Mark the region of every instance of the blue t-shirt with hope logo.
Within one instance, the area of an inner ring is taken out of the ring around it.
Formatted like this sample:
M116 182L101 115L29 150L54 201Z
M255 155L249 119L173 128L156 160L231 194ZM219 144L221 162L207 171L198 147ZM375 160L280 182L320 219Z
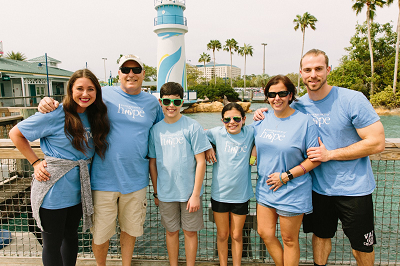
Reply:
M83 125L85 132L85 136L88 141L90 148L86 150L86 155L73 147L71 142L64 133L65 115L62 103L59 108L52 112L44 114L38 113L17 124L17 126L20 131L28 141L33 141L40 138L40 147L44 154L48 156L75 161L90 159L95 153L90 125L86 113L78 113ZM41 206L42 208L51 209L59 209L74 206L81 202L81 192L79 168L80 167L76 166L57 181L48 192L45 197Z
M158 198L164 202L184 202L188 201L193 191L195 182L196 162L195 155L204 152L212 147L208 140L204 130L198 122L183 115L178 121L172 124L168 124L163 120L152 127L149 140L149 151L148 156L151 158L156 158L157 172L157 188ZM203 185L201 191L201 196L203 193Z
M356 130L370 125L378 121L379 117L366 97L360 92L338 87L332 87L330 93L323 99L318 101L314 101L309 98L307 94L300 98L298 102L292 103L292 107L312 117L317 127L323 143L328 150L332 150L349 146L361 140ZM361 196L371 194L375 187L375 183L370 161L368 156L359 159L343 161L332 160L327 162L323 162L313 170L315 174L313 181L313 190L319 194L331 196Z
M213 170L211 190L211 197L216 201L228 203L244 203L254 196L251 180L251 167L249 163L251 153L254 143L254 128L250 126L244 126L240 133L234 135L228 133L225 127L218 127L205 131L211 143L216 144L216 154L217 162L213 164Z
M119 87L103 87L102 92L103 100L107 107L107 111L110 122L110 131L107 137L109 145L103 161L96 153L93 160L91 173L92 181L92 190L121 192L119 193L126 194L148 187L149 182L149 163L146 157L148 152L148 140L150 128L164 117L158 100L152 95L148 93L142 92L136 95L131 95L126 93Z
M284 118L277 118L273 111L269 111L265 114L265 120L253 122L254 129L255 143L257 151L257 167L259 176L256 187L256 195L257 201L268 205L280 210L296 213L307 213L312 211L312 172L308 172L287 182L287 184L282 186L276 191L270 190L270 186L266 183L269 175L276 172L281 173L285 172L297 166L307 158L307 148L318 146L318 132L315 124L310 117L296 110L291 116Z

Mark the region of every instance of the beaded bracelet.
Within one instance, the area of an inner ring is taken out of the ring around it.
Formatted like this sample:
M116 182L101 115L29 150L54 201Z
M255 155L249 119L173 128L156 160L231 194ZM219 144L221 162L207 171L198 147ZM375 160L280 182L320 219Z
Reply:
M279 178L281 183L285 185L286 183L283 182L282 177L281 178L282 173L280 173Z

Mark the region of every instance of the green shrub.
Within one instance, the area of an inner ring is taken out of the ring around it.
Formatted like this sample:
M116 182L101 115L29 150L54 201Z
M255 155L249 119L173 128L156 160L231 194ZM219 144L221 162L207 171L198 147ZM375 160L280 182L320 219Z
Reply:
M193 86L188 88L190 90L196 90L197 92L197 97L202 99L206 96L207 96L209 100L213 101L221 99L223 99L224 95L228 98L229 101L234 101L238 100L239 94L235 92L233 88L228 85L221 84L217 84L217 86L216 87L212 86L200 85Z
M397 91L395 95L393 94L393 90L391 86L387 86L384 90L380 92L373 95L370 99L371 104L375 107L383 107L391 109L398 108L400 108L400 91Z

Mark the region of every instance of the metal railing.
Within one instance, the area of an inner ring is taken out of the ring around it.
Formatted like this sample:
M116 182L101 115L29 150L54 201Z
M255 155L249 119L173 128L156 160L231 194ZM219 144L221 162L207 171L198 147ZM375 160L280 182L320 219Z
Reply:
M154 5L163 4L163 3L167 4L171 4L172 2L172 4L176 3L185 5L186 0L154 0Z
M13 239L8 246L0 250L0 258L14 259L16 260L20 257L41 258L41 235L32 218L29 196L31 175L33 170L31 166L15 148L9 140L0 140L0 212L0 229L11 232ZM387 139L385 152L370 157L377 186L373 194L375 215L375 226L377 240L375 260L377 265L400 265L400 148L400 139ZM157 261L167 261L167 253L165 241L165 231L160 222L160 214L158 208L154 205L151 186L149 186L147 195L148 199L148 206L145 224L145 231L143 236L137 238L134 253L134 260ZM205 190L203 197L205 228L199 232L199 247L197 257L197 262L218 262L218 257L216 249L216 229L210 208L210 199L212 166L208 165L204 182ZM274 263L266 250L264 244L257 233L256 210L256 203L254 197L250 203L249 212L244 229L244 235L243 264ZM332 251L327 264L349 265L356 263L352 255L350 244L339 225L337 234L332 240ZM91 233L79 231L79 249L78 260L94 259L91 249ZM312 254L311 234L305 234L300 230L301 264L313 264ZM119 232L110 240L109 259L120 259ZM185 261L183 234L181 233L180 240L179 259ZM252 181L255 186L257 176L255 166L252 170ZM40 153L39 142L30 143L37 153ZM277 229L277 235L280 235L279 223Z
M15 97L0 97L0 107L37 107L41 99L48 96L46 95L37 95L39 96L35 96ZM64 95L51 95L52 98L60 102L62 102Z

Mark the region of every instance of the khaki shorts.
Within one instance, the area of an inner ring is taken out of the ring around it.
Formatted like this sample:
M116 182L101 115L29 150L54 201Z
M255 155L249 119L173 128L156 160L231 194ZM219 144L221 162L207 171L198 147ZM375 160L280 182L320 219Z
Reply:
M93 221L93 226L91 229L93 236L93 240L96 245L99 245L104 243L112 237L116 232L116 219L118 214L118 220L121 230L132 236L137 237L143 235L143 225L145 220L147 203L146 194L147 187L137 191L127 194L122 194L118 192L102 191L92 191L94 208Z
M188 202L165 202L159 201L159 206L161 217L161 222L167 231L172 232L176 232L181 228L187 231L198 231L204 228L203 215L203 210L202 197L200 197L200 207L198 211L190 213L186 208Z

